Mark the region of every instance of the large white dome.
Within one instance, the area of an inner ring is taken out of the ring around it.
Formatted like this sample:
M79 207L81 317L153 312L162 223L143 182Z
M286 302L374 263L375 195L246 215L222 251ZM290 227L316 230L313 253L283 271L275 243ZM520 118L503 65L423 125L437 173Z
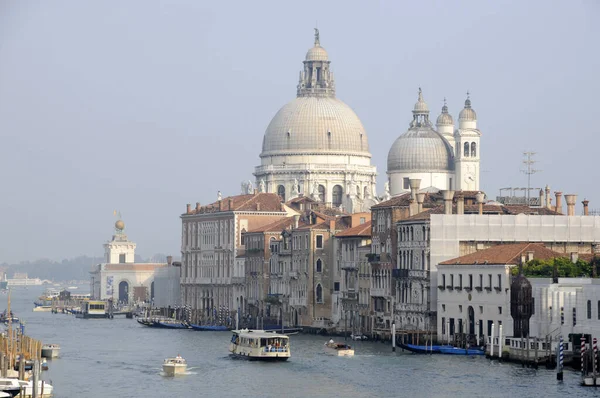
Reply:
M276 155L307 153L318 154L353 154L370 157L367 136L360 120L353 110L342 101L334 97L302 96L294 99L279 110L268 126L264 136L261 157Z

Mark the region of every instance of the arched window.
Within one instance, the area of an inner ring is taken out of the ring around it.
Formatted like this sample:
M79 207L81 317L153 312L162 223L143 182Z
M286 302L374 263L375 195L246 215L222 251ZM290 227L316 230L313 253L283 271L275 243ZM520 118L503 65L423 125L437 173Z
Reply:
M279 185L277 190L277 194L281 197L282 201L285 201L285 187L283 185Z
M323 291L321 284L317 284L316 289L316 302L320 304L324 303L323 302L323 294L322 289Z
M363 198L365 198L366 200L367 196L367 192L368 188L366 185L363 190Z
M361 198L361 190L359 186L357 184L356 189L356 196L359 198Z
M323 185L319 185L318 188L319 196L319 200L324 203L325 203L326 199L326 191L324 186Z
M333 206L339 206L342 204L342 200L343 190L341 186L336 184L333 188L332 195L332 202Z
M469 143L465 142L464 145L464 157L469 157Z
M476 157L476 143L474 142L472 143L471 144L471 157Z
M321 259L317 259L316 264L316 271L317 273L321 273L322 271L322 261Z

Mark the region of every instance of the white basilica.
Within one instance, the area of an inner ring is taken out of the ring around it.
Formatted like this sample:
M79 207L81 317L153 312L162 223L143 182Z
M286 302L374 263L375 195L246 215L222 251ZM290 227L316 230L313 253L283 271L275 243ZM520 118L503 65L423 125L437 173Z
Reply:
M297 88L297 97L280 109L267 127L263 141L260 166L255 167L256 185L261 192L277 193L286 201L302 194L334 206L341 207L350 212L374 203L376 184L376 169L371 163L367 134L359 118L351 108L335 96L335 84L327 52L320 44L319 33L316 28L314 46L307 52Z
M413 109L413 119L408 130L395 141L388 154L387 170L390 186L390 192L393 197L410 191L409 179L420 179L422 188L432 187L442 190L452 190L475 191L479 190L480 161L480 141L481 133L477 128L477 120L475 111L471 107L471 102L468 95L464 106L459 115L459 124L458 129L454 130L454 122L445 103L437 120L435 130L429 118L429 109L419 88L418 100Z

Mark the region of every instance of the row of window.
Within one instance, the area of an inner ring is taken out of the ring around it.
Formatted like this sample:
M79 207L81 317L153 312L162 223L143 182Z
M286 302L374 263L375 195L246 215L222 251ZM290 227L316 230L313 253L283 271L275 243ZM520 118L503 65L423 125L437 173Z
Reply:
M455 274L450 274L447 279L447 274L442 274L440 287L455 288L461 289L466 288L473 290L474 286L474 278L472 273L467 275L466 285L463 286L463 274L458 274L457 280L455 280ZM481 290L485 287L486 289L490 290L494 287L498 290L502 290L502 284L503 274L496 274L496 286L493 286L493 279L493 274L487 274L486 281L488 285L484 286L484 274L478 274L478 286L475 287Z
M339 206L342 204L343 194L343 188L339 185L335 185L332 190L332 199L331 201L334 206ZM319 195L319 200L322 202L327 202L326 190L323 185L319 185L318 189ZM286 189L284 185L278 185L277 189L277 193L282 199L284 202L286 199ZM300 192L300 186L295 187L297 192ZM365 196L367 192L367 187L365 187ZM360 196L360 191L358 193Z

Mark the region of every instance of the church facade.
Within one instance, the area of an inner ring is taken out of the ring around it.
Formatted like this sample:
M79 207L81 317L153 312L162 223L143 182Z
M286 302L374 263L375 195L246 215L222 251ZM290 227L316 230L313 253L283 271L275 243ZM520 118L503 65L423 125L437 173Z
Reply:
M348 211L360 211L364 204L376 196L376 168L372 166L366 130L358 117L350 107L336 97L334 78L328 54L320 44L319 31L315 30L314 46L308 50L300 73L296 98L281 108L267 127L263 140L260 165L255 168L256 186L260 192L276 193L285 201L303 195Z
M480 178L480 143L481 133L477 128L477 118L475 110L471 106L471 99L467 96L464 107L460 112L458 128L455 129L454 120L448 112L448 108L445 103L441 113L437 119L435 127L429 118L429 109L424 99L420 88L418 98L413 110L413 119L407 131L396 139L389 151L387 162L387 172L389 180L391 196L396 196L410 191L410 179L420 179L422 188L432 187L441 190L449 190L478 191Z

